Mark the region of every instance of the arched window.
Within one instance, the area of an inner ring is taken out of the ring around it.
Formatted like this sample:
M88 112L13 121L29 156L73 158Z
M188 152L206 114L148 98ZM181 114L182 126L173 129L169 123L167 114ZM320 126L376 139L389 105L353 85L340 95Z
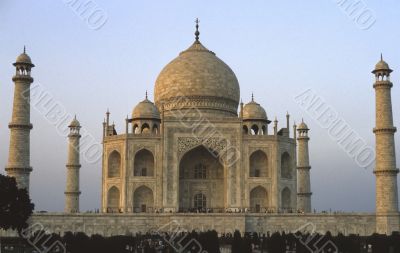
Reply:
M134 196L133 203L133 211L136 212L152 212L153 210L154 199L153 195L153 191L149 188L145 186L140 186L140 187L136 189L133 195Z
M113 150L109 156L108 161L108 176L109 178L120 177L121 157L119 153L120 152Z
M266 135L267 133L267 129L265 125L263 125L262 128L262 135Z
M116 187L114 186L110 188L107 195L107 212L114 213L119 212L120 193L119 189Z
M207 204L206 203L207 200L205 195L201 193L199 193L194 196L194 208L199 209L201 209L206 208Z
M248 134L249 131L247 126L245 124L243 127L243 132L244 134Z
M268 207L267 191L266 191L264 187L258 186L251 190L250 195L250 210L253 212L261 212L265 211Z
M154 176L154 157L152 153L148 150L147 149L143 149L136 153L134 160L134 176Z
M201 163L200 163L196 165L194 169L194 178L197 179L205 179L207 178L206 174L207 170L205 165Z
M151 133L149 125L146 123L145 122L142 126L141 131L143 134L147 134Z
M281 201L283 210L284 209L290 209L291 207L291 192L289 188L285 187L282 191L281 196Z
M133 127L133 133L136 134L140 134L141 131L138 125L139 124L135 124Z
M291 179L292 177L291 161L290 156L287 152L284 152L281 157L281 176L282 178Z
M250 177L268 177L269 173L268 164L268 160L267 156L263 151L259 150L255 152L250 156Z
M159 125L155 124L153 126L153 132L152 130L153 134L158 134L159 132L158 126Z
M258 135L259 133L259 129L257 125L253 125L251 129L251 134L254 135Z

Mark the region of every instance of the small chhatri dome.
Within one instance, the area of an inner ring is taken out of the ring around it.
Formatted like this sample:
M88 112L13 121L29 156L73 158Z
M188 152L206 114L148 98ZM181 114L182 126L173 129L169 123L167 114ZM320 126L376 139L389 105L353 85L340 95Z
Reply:
M379 62L375 65L375 69L371 72L374 73L380 71L388 71L389 73L392 72L392 71L389 66L387 62L383 60L383 57L381 53L381 58Z
M303 119L302 118L302 122L298 125L297 130L309 130L308 126L304 123Z
M252 101L246 104L243 109L243 119L260 120L267 120L267 115L265 109L259 104L254 101L254 94L252 94Z
M71 128L73 128L80 127L80 122L77 120L76 115L75 115L73 120L71 122L69 126Z
M30 57L26 53L26 49L24 45L24 48L23 53L18 56L15 63L14 64L14 65L19 64L24 64L29 65L33 67L35 65L33 65Z
M138 119L160 119L160 113L156 106L155 107L154 103L149 100L148 101L147 90L145 99L138 104L134 109L132 114L132 118L133 120Z
M155 98L155 103L159 109L164 105L164 112L167 113L174 110L193 110L194 107L206 115L217 117L229 115L230 116L237 116L237 110L239 105L240 91L238 80L231 68L220 59L214 53L203 46L199 39L198 22L196 22L195 42L186 50L180 53L179 56L166 65L159 75L156 81L154 90Z

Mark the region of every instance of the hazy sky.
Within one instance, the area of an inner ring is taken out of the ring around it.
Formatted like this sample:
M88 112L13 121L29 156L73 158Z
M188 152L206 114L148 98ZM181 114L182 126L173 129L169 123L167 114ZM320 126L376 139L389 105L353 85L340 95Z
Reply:
M38 1L0 0L0 100L2 102L0 120L0 173L4 173L8 153L9 131L7 126L10 121L14 86L11 79L14 72L12 64L25 46L36 67L31 71L36 83L50 94L53 102L63 106L70 115L76 114L87 131L100 143L105 110L109 108L118 130L123 132L126 116L143 97L147 89L152 100L154 82L162 68L194 41L194 19L200 17L201 42L228 64L236 74L241 86L241 96L246 103L254 91L256 101L264 106L270 118L277 117L282 127L287 110L297 122L303 117L311 129L310 136L311 179L313 195L313 206L319 210L374 211L375 199L373 165L363 170L330 136L328 130L320 126L319 121L301 108L293 97L308 89L322 99L370 146L375 145L372 129L375 124L373 78L371 72L381 52L394 71L392 77L394 84L392 92L395 125L400 127L400 43L399 16L400 2L393 0L359 2L360 12L346 9L346 0L275 1L162 1L44 0ZM64 199L67 146L66 138L40 109L32 107L31 162L34 170L31 176L31 194L37 210L62 211ZM81 210L98 208L100 204L101 164L83 160L81 171ZM95 6L85 12L73 5L81 3ZM396 134L396 143L400 144L400 135ZM357 0L347 0L350 5Z

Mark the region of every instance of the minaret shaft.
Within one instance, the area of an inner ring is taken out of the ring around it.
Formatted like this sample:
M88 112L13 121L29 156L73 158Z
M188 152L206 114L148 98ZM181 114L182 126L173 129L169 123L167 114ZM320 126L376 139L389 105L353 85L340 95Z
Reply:
M311 199L312 191L311 193L310 170L311 168L309 158L309 151L308 144L309 140L308 133L308 127L302 122L297 129L298 133L297 142L298 146L297 159L297 178L298 182L297 187L298 187L297 192L298 193L297 198L297 208L302 211L306 213L311 213Z
M393 119L391 97L391 89L393 85L390 80L390 74L392 71L387 63L382 58L376 65L374 71L372 71L376 78L376 82L374 83L376 107L376 126L373 131L376 137L376 162L374 172L376 179L376 232L382 234L390 234L394 231L399 231L400 227L400 222L398 210L398 196L397 179L398 169L396 168L395 147L394 135L396 131L393 123Z
M75 213L79 212L79 203L80 189L79 182L80 160L80 139L81 135L79 133L80 126L77 120L76 119L70 124L70 129L68 148L68 159L66 167L67 169L66 181L65 200L65 213Z
M376 166L374 172L376 176L376 213L394 213L398 212L397 179L397 175L398 171L396 167L395 147L394 134L397 130L393 125L393 121L391 99L391 91L392 83L389 81L377 81L374 86L376 93L376 127L374 130L376 137Z
M30 86L34 79L30 76L31 68L34 67L28 55L24 53L17 58L17 62L13 64L16 68L16 73L12 79L15 83L14 90L13 108L11 121L9 124L10 134L9 151L8 162L5 169L7 172L8 176L15 177L18 187L27 189L29 192L30 178L30 173L32 169L30 165L30 132L32 128L32 124L30 122Z

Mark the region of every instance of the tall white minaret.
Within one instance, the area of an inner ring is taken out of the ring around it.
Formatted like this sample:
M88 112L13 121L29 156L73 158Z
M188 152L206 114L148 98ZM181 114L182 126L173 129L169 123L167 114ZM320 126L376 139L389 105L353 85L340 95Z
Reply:
M298 150L297 159L298 157L297 166L297 181L298 179L297 188L298 186L297 193L297 209L298 209L306 213L311 213L311 197L312 193L311 190L310 175L310 171L311 167L309 161L309 151L308 144L309 140L308 133L309 129L307 125L302 121L297 128L297 132L298 132L297 136Z
M391 96L391 89L393 85L389 78L392 71L381 55L381 60L376 64L375 68L372 72L375 76L376 80L373 86L376 94L376 126L373 130L376 137L376 164L374 172L376 179L376 229L378 233L389 234L393 231L399 231L398 195L397 184L397 175L399 171L396 167L395 147L394 134L397 130L393 123Z
M16 62L13 64L16 68L16 72L12 79L15 84L12 117L10 124L9 122L10 136L10 141L8 162L5 169L8 175L8 176L15 177L18 187L27 189L29 191L30 174L32 170L30 163L30 132L32 128L32 124L30 122L30 86L33 82L33 78L31 76L31 70L34 66L24 47L24 50L22 54L18 56Z
M69 140L68 149L68 159L66 167L67 169L66 187L65 194L65 213L75 213L79 212L79 197L80 193L79 186L79 171L81 166L80 163L80 151L79 144L81 135L80 134L80 129L81 127L79 122L75 117L69 126L70 130L70 134L68 136Z

